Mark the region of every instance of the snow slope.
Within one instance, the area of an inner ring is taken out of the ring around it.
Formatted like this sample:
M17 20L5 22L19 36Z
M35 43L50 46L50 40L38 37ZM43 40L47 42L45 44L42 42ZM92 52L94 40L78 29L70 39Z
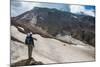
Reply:
M74 62L87 61L94 61L95 59L95 51L94 47L87 45L73 45L61 42L55 39L49 38L45 38L37 34L33 34L33 37L37 39L37 41L35 41L35 48L33 50L33 56L32 54L33 58L37 61L40 61L44 63L44 64L57 63L62 63L66 62L66 63L70 62ZM17 39L18 40L11 40L11 63L12 63L16 62L20 60L27 59L28 57L27 49L27 45L24 44L24 42L26 35L18 31L16 27L12 26L11 27L11 36Z

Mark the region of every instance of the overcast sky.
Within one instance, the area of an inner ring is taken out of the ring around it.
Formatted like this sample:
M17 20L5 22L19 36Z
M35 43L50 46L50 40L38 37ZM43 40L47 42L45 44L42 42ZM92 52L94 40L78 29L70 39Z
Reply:
M78 5L74 5L60 4L50 3L46 3L32 2L16 2L13 0L11 0L11 16L17 16L25 12L34 8L35 7L44 7L51 8L55 8L59 10L66 11L79 14L82 12L87 15L91 16L95 16L95 12L94 14L95 10L95 6L86 6Z

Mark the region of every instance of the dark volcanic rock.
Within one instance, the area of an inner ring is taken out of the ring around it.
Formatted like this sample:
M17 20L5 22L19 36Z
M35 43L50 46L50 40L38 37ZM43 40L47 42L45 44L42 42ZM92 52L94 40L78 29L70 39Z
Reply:
M31 59L27 59L19 61L15 63L11 64L11 67L23 66L27 66L36 65L43 65L43 63L39 61L35 61L32 57Z

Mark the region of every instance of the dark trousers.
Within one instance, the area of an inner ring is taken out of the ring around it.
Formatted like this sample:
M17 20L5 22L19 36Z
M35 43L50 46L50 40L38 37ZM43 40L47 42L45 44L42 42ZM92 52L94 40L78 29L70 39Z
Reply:
M32 57L32 55L33 45L29 44L28 47L28 58L31 59Z

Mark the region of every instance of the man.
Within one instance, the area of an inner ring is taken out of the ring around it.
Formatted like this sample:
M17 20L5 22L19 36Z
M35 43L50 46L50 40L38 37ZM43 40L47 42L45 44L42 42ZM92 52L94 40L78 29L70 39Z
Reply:
M32 33L30 33L32 32L28 33L25 40L25 44L27 44L28 48L28 59L32 59L32 52L34 45L34 40L38 40L37 39L32 37Z

